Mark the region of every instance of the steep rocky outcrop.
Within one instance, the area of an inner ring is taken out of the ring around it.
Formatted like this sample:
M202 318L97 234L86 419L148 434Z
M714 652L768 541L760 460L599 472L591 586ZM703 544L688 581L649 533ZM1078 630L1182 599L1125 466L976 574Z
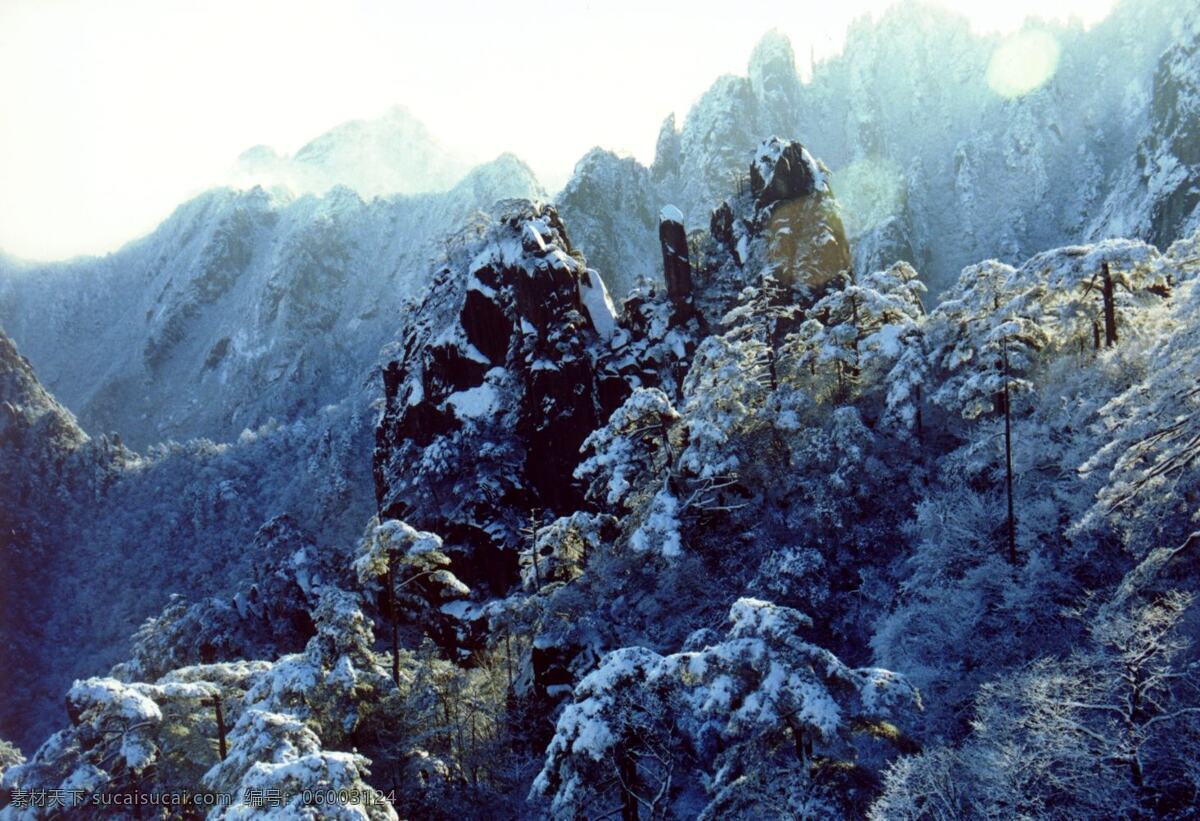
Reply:
M659 237L667 295L673 305L673 315L677 321L686 321L692 314L692 276L687 238L681 212L673 206L668 205L661 210L659 222Z
M782 200L792 200L807 196L816 191L821 174L814 160L799 143L786 141L773 137L760 146L750 168L750 180L751 192L760 208Z
M1200 13L1193 13L1184 23L1180 40L1165 51L1158 62L1154 77L1148 123L1114 190L1107 197L1104 208L1093 230L1095 236L1137 236L1164 248L1177 238L1188 236L1200 226Z
M789 39L777 30L772 30L762 37L751 54L748 63L748 78L757 105L760 127L767 133L791 133L796 127L795 114L801 110L803 91L797 71L795 56Z
M441 536L452 573L471 589L470 601L439 605L444 616L466 622L479 617L479 606L508 592L518 581L518 552L528 541L529 526L589 507L574 474L585 437L601 424L636 385L661 386L675 395L695 339L695 325L673 315L673 304L660 293L637 292L618 317L601 278L573 245L556 209L521 200L498 204L494 219L482 234L451 255L456 262L439 270L426 297L412 308L409 326L384 370L385 406L377 431L374 464L377 501L382 519L398 519ZM457 633L440 624L426 625L439 641Z
M672 178L679 173L682 151L680 135L674 112L665 119L660 128L660 132L656 142L655 156L651 169L652 180L657 184Z
M586 236L589 263L604 273L607 284L616 298L621 299L643 278L656 279L655 207L656 193L650 171L631 158L621 158L612 153L596 148L585 155L576 165L573 176L556 199L556 206L564 219L576 234ZM667 154L673 149L669 144L659 146ZM672 120L663 127L674 133ZM678 155L677 137L673 152Z
M798 142L773 137L760 143L749 164L749 186L722 201L709 217L709 229L702 243L703 254L695 275L695 300L708 324L717 323L736 302L741 287L758 287L767 273L783 291L780 297L802 307L814 301L836 277L852 268L850 247L841 219L839 205L828 182L828 171Z
M751 192L758 212L766 222L767 257L779 282L789 287L796 286L811 294L817 293L842 272L850 268L850 252L837 205L826 180L826 173L800 143L772 137L761 144L750 167Z
M599 365L616 327L613 309L602 282L575 251L555 210L523 201L506 204L482 241L464 250L465 266L443 268L417 309L400 345L400 355L384 368L386 407L377 431L375 469L377 500L382 513L444 536L456 573L464 582L502 592L515 576L519 532L536 510L548 514L576 509L583 500L571 476L582 441L606 414L604 382L620 378Z
M658 387L677 398L688 361L704 327L716 327L747 282L746 270L769 270L799 300L811 299L849 265L848 248L824 170L799 143L772 138L753 157L756 186L732 198L711 216L714 238L693 272L693 246L678 208L662 206L658 228L667 289L636 289L617 315L601 278L571 241L557 209L520 200L499 204L490 223L452 249L425 297L410 308L408 326L383 370L385 408L376 431L374 471L379 516L441 535L450 571L472 591L468 602L429 603L445 617L465 621L479 618L483 603L508 593L518 580L518 551L527 545L531 525L590 506L573 474L586 436L612 414L633 387ZM425 627L441 641L470 634L436 622Z
M4 481L0 486L8 493L28 485L48 465L61 460L88 441L88 437L78 425L73 415L47 392L38 380L28 359L21 354L9 336L0 329L0 445L6 457L0 464Z

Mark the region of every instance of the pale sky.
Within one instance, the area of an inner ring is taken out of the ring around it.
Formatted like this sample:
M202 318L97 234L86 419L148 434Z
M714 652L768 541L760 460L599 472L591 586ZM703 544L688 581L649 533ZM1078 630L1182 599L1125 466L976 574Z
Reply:
M247 147L264 143L290 154L320 132L348 119L377 116L396 104L407 106L443 144L479 161L510 150L527 162L551 192L566 180L576 161L595 144L650 162L659 125L672 110L681 117L720 73L744 74L752 47L767 30L777 27L791 38L802 72L812 50L818 59L839 52L846 25L857 16L876 15L897 0L700 0L669 4L644 1L483 3L479 0L342 0L207 0L187 3L170 0L0 0L0 251L32 260L105 252L147 232L185 199L228 179L233 160ZM1013 31L1028 14L1093 23L1108 13L1115 0L941 0L970 18L977 31Z

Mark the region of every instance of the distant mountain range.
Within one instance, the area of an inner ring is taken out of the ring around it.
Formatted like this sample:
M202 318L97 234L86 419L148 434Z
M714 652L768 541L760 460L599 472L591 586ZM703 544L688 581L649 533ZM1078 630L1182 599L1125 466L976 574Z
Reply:
M274 417L280 421L300 418L346 397L370 369L381 347L392 339L403 321L402 304L420 289L443 251L442 239L501 198L545 196L530 169L509 154L473 170L446 192L365 199L341 185L322 196L218 188L181 206L153 233L105 257L0 271L0 324L18 341L52 391L77 413L86 430L119 432L129 444L140 448L170 438L209 437L225 441Z
M295 192L321 194L338 185L352 188L365 198L394 194L419 194L445 191L455 185L470 169L469 164L440 145L423 124L404 107L396 106L378 118L353 120L337 126L307 143L293 155L287 156L266 145L258 145L246 150L237 159L234 182L243 188L258 185L265 187L284 186Z
M779 33L765 35L750 57L747 75L719 77L679 124L672 115L663 124L651 167L597 149L583 158L558 200L564 217L616 293L642 275L655 275L653 216L665 201L683 210L689 230L708 229L710 212L734 189L754 145L771 133L800 140L828 165L854 248L855 268L862 274L901 258L912 263L935 292L953 282L962 266L990 256L1013 264L1054 245L1113 236L1137 236L1164 247L1200 224L1200 154L1200 37L1194 4L1180 0L1127 0L1087 32L1075 25L1027 23L1057 48L1057 61L1046 82L1023 96L1007 97L988 86L989 62L1005 39L971 32L967 19L935 5L895 4L875 22L865 18L850 27L843 54L817 64L809 82L799 80L791 44Z

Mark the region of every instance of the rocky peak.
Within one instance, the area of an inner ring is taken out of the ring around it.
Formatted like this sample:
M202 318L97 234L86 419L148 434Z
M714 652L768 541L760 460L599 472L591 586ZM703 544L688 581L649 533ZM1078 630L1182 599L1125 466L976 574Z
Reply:
M440 145L423 124L402 106L396 106L377 118L347 121L312 139L290 157L260 145L247 150L238 159L236 170L240 181L256 182L271 186L281 185L297 192L321 193L338 184L347 185L366 197L398 193L412 194L446 190L462 177L468 168L462 159Z
M79 427L73 415L47 392L38 380L29 361L20 354L12 340L0 329L0 447L6 449L21 445L28 437L39 436L56 443L65 450L72 450L88 441L88 437Z
M667 288L667 294L673 306L673 319L678 322L684 322L692 315L692 281L687 236L684 226L684 218L679 209L672 205L667 205L660 211L659 226L659 234L663 260L664 277Z
M385 409L377 430L375 472L378 506L384 518L400 518L444 537L456 574L470 585L501 591L515 580L520 531L535 510L544 515L576 509L583 501L572 475L583 439L606 415L600 399L605 375L599 364L617 322L602 279L573 248L555 208L523 201L500 203L494 220L479 238L462 244L436 278L426 298L416 307L397 355L384 367Z
M824 179L814 159L800 143L772 137L759 145L750 168L750 179L751 191L760 207L765 207L777 201L797 199L811 194L824 184Z
M412 306L405 334L383 367L384 409L377 428L374 468L380 519L400 520L441 537L448 568L470 591L450 604L431 595L429 603L436 615L421 622L433 639L454 652L469 651L486 602L509 593L520 580L518 555L529 543L529 529L590 506L574 474L585 438L608 419L636 386L658 386L676 396L695 342L694 323L679 321L671 300L658 292L637 290L617 316L602 279L572 244L555 208L525 200L498 204L489 223L475 235L457 240L423 301ZM686 239L680 247L679 265L688 266ZM679 217L669 223L683 230Z
M750 84L759 106L760 126L771 130L790 131L795 127L793 119L800 108L801 87L795 64L795 56L789 39L777 30L772 30L763 36L751 54L748 67Z
M711 213L709 230L711 258L699 289L703 300L713 303L703 309L706 316L728 308L724 298L740 280L748 263L755 262L784 286L792 289L794 298L805 299L815 296L825 285L851 266L849 246L825 168L798 142L773 137L760 143L749 165L749 188L726 200Z
M652 275L657 250L654 241L654 190L650 172L633 158L620 156L596 147L588 152L576 165L573 176L558 196L557 207L576 235L586 236L589 262L604 274L606 282L615 296L624 296L635 286L639 277Z
M668 115L662 124L656 144L655 156L651 170L654 181L659 182L679 174L681 159L681 137L674 113Z

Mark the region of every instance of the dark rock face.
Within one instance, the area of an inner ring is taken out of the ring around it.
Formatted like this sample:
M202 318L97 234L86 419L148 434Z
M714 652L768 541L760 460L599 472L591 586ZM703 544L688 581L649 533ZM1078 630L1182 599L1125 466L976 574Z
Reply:
M812 194L816 189L816 177L811 160L800 143L774 137L762 144L755 159L750 168L751 191L761 208L778 201L791 200Z
M1145 174L1152 179L1160 173L1166 180L1150 187L1159 193L1152 207L1148 241L1164 248L1194 225L1194 216L1200 208L1200 185L1196 181L1196 172L1200 166L1200 31L1188 42L1177 44L1163 54L1155 75L1152 108L1154 129L1138 153ZM1168 175L1158 169L1182 166L1192 173ZM1160 154L1172 158L1174 162L1159 160Z
M692 282L687 237L680 212L672 206L666 206L660 216L659 235L663 259L664 278L666 283L667 294L675 309L675 317L680 321L686 321L692 314Z
M572 247L555 208L510 201L484 239L470 249L471 261L464 269L443 269L419 307L402 343L402 353L384 369L385 409L377 430L374 467L378 506L384 518L397 517L444 537L455 575L482 594L502 594L516 579L516 550L522 545L520 532L534 510L543 518L582 507L584 501L572 475L583 440L624 397L628 389L608 365L606 340L616 323L599 277Z
M734 214L731 204L726 199L712 214L710 220L710 236L716 241L731 249L735 244L734 230Z
M672 275L678 287L671 297L638 291L617 318L602 281L571 243L555 208L514 200L499 205L494 222L462 252L450 255L461 263L441 269L421 303L416 305L395 357L383 368L385 407L377 428L373 463L379 514L440 535L451 572L471 590L449 610L433 591L423 595L421 627L448 652L466 661L487 622L479 605L508 594L519 581L518 553L528 545L528 527L590 507L573 475L585 437L607 420L635 386L659 386L676 396L695 344L695 323L679 320L678 306L690 307L690 271L682 225L673 222L678 251Z

